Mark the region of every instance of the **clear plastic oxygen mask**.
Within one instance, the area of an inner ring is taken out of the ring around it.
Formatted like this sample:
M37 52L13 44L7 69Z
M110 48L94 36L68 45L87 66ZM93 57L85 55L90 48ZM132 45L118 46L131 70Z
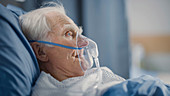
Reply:
M92 68L92 67L95 62L96 67L99 68L100 68L100 66L98 58L99 53L98 52L98 48L96 43L92 40L82 35L78 35L78 33L76 37L76 42L77 50L76 50L77 52L80 64L81 67L84 72L91 68ZM80 48L79 45L80 43L78 42L81 42L81 40L78 39L82 39L82 43L83 42L88 42L87 46L82 47L82 49L77 49ZM81 62L82 59L86 60L84 61L86 62ZM80 55L82 56L79 56Z
M79 62L81 69L85 72L92 67L94 62L93 61L93 54L97 54L92 50L89 49L93 46L91 46L92 43L88 40L91 40L82 35L77 35L76 40L77 43L76 44L77 48L79 48L79 45L84 45L80 43L87 42L88 42L87 46L85 46L80 50L78 49L76 50L78 55ZM79 40L80 39L82 40Z

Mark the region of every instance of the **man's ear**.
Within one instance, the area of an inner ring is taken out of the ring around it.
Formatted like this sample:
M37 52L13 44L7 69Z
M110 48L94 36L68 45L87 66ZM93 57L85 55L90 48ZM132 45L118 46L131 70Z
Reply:
M41 46L39 43L35 42L34 42L32 43L31 44L31 45L33 49L35 54L38 61L43 62L47 62L48 60L48 55L46 53L45 46Z

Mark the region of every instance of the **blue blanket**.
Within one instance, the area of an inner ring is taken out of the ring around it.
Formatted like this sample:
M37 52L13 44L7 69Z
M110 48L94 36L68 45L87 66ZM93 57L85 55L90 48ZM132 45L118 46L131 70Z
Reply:
M156 78L146 75L140 77L139 78L131 79L125 81L117 85L111 87L102 95L105 96L170 96L170 85L164 84L160 79Z

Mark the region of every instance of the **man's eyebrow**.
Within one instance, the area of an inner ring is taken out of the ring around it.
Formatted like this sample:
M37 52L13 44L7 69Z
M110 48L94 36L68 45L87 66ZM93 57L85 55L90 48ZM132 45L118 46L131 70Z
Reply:
M79 26L79 33L82 34L83 32L82 26Z
M76 32L78 31L79 34L82 34L83 31L82 26L79 26L78 29L74 28L76 27L70 24L64 24L63 29L70 29Z
M64 24L63 29L71 29L75 31L76 31L76 29L73 25L69 24Z

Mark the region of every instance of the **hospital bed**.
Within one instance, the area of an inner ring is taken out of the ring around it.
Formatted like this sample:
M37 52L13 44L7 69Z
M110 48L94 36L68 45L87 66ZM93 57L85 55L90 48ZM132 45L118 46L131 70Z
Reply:
M31 95L31 88L32 88L40 73L40 69L39 69L37 61L32 49L22 32L19 25L18 20L18 16L25 13L23 10L14 6L8 5L7 8L0 4L0 96L27 96ZM107 89L103 96L134 96L154 95L157 96L170 96L170 86L163 83L158 79L148 76L141 76L141 77L134 79L130 79L123 82L119 84L113 86Z

